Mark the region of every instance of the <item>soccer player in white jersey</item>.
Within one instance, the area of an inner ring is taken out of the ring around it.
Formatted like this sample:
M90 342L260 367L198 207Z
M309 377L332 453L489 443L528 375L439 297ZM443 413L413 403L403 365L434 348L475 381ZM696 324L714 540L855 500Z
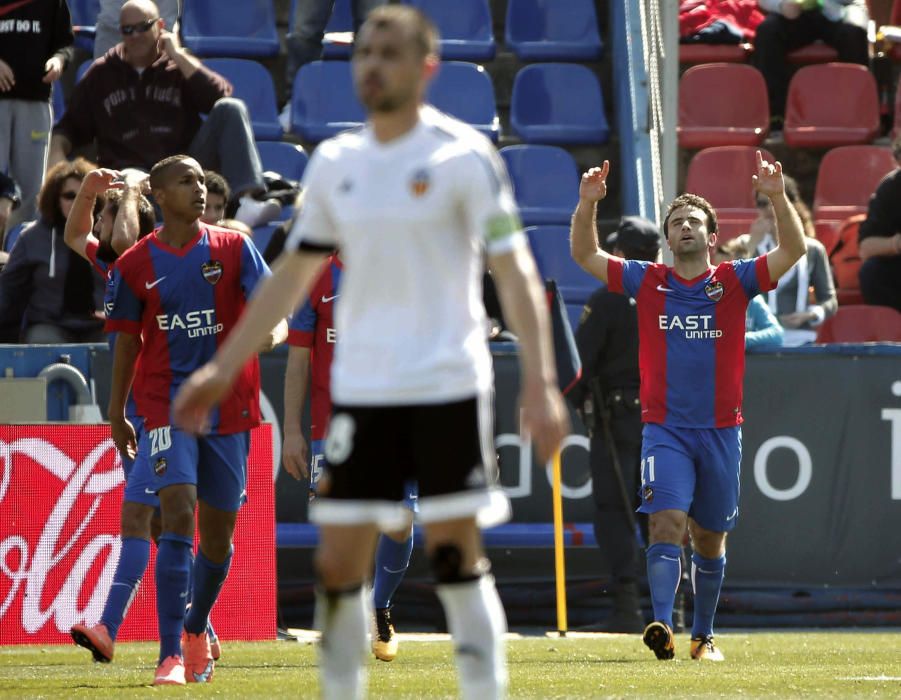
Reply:
M211 362L196 372L183 386L174 404L174 420L195 433L207 426L210 412L270 327L299 304L332 248L340 247L345 267L335 325L338 336L332 374L333 411L325 446L327 466L309 516L322 527L315 562L318 580L316 623L322 631L319 663L323 697L358 697L364 694L367 614L362 584L370 569L379 529L398 529L411 515L402 503L406 479L417 479L427 552L455 645L461 695L467 699L504 697L507 677L503 636L507 624L477 529L509 516L509 503L496 483L491 414L492 370L481 291L483 259L487 255L507 318L520 339L520 421L532 438L539 461L549 459L568 429L568 417L556 381L548 311L542 286L516 211L511 187L502 163L489 141L467 126L422 103L429 81L438 69L437 32L420 12L402 4L374 9L357 36L352 66L356 90L370 117L366 125L320 144L304 176L305 201L272 278L257 292L236 333L231 334Z

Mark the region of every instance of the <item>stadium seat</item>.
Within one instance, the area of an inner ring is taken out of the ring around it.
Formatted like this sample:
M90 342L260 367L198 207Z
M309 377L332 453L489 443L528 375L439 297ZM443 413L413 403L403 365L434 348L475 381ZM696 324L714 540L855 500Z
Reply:
M901 342L901 313L889 307L862 305L839 306L835 315L826 319L819 328L816 341L818 344L830 343L897 342Z
M12 249L19 236L26 226L32 222L22 222L7 231L4 239L3 240L3 252L10 252Z
M879 103L875 79L868 69L861 65L842 63L828 63L801 67L790 81L783 132L785 143L790 147L824 148L849 144L869 144L878 133L880 126Z
M827 152L821 160L816 183L812 214L817 227L817 236L829 252L837 242L838 228L845 219L854 215L866 213L869 199L884 176L895 169L896 165L890 149L877 146L861 145L837 147Z
M64 92L59 80L53 82L51 88L51 102L53 113L53 124L56 125L59 121L65 111L65 99Z
M859 252L858 242L859 226L866 216L861 214L849 218L842 223L838 230L837 241L830 255L830 262L832 266L838 301L839 305L860 304L864 303L859 284L859 272L862 262Z
M568 226L536 226L525 229L541 276L555 280L566 304L584 304L592 293L598 288L600 282L580 268L570 255Z
M767 134L770 116L766 85L762 75L757 69L747 65L724 63L712 63L690 67L683 75L679 84L679 108L677 134L680 148L699 149L713 146L734 145L756 146L762 144ZM709 98L712 94L718 95L714 101Z
M527 143L565 144L592 144L607 143L610 130L606 119L600 84L594 73L583 65L559 63L532 64L523 68L516 74L512 90L510 119L513 130Z
M75 83L79 82L84 76L93 63L93 59L89 59L84 61L80 64L76 70Z
M807 65L834 62L839 60L837 50L831 46L822 41L816 41L788 53L785 59L790 63L796 65Z
M719 226L725 239L745 232L757 215L751 180L756 171L756 151L761 150L764 159L770 162L775 160L768 151L748 146L722 146L699 151L689 163L685 183L685 191L702 196L714 206L717 212Z
M234 88L233 97L243 100L250 114L255 140L280 140L283 132L278 120L275 90L271 75L259 62L251 60L234 58L214 58L203 61L206 66L226 78Z
M73 32L75 36L75 46L93 54L93 47L96 30L96 22L100 8L100 0L66 0L69 8Z
M559 147L540 145L516 145L502 148L499 152L505 162L512 180L517 203L524 225L529 226L544 224L568 224L578 200L579 174L575 161L567 151Z
M521 61L592 61L601 58L602 44L598 28L598 20L593 0L508 0L505 25L505 43Z
M253 233L252 240L259 253L262 255L265 251L276 229L281 224L277 223L271 223L254 228Z
M489 75L482 66L476 64L456 61L447 61L441 63L438 73L430 85L427 99L437 108L471 125L496 143L500 134L493 84Z
M181 26L184 45L198 56L263 57L277 55L279 51L279 40L276 31L274 10L272 0L246 0L230 3L226 9L216 0L185 0Z
M419 8L436 24L440 35L440 49L442 60L480 61L489 61L494 58L496 49L488 0L405 0L405 3Z
M753 45L746 43L736 45L718 44L679 44L679 62L685 64L699 64L715 62L743 63L748 60L753 50Z
M285 142L273 141L265 141L256 143L264 171L276 172L286 179L299 182L302 178L308 159L307 154L301 146Z
M349 62L339 61L314 61L301 67L295 76L291 106L292 133L309 142L319 142L349 128L360 126L366 119L365 111L355 95Z

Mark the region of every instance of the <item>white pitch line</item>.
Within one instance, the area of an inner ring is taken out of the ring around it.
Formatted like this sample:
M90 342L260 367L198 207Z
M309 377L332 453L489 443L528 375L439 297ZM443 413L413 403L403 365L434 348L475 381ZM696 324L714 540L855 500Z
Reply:
M888 676L883 675L879 676L868 676L846 677L841 677L836 680L853 681L861 681L884 682L894 682L901 681L901 676Z

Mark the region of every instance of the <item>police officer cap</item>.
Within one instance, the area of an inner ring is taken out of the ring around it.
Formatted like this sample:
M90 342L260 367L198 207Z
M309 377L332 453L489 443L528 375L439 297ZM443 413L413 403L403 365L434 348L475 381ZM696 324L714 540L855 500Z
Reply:
M609 249L617 248L627 255L655 256L661 245L661 239L659 231L654 223L640 216L623 216L620 221L617 231L613 233L607 238L606 243Z

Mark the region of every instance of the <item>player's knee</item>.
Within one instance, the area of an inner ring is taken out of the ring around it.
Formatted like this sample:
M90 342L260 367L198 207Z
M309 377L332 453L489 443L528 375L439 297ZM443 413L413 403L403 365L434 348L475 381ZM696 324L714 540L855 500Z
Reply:
M120 526L121 536L124 538L128 537L146 539L150 539L152 535L151 528L151 521L153 514L153 509L143 504L125 501L122 506L120 521Z
M665 543L681 545L685 535L687 523L685 514L678 511L669 510L650 514L648 528L650 543Z
M169 507L163 508L161 528L163 532L167 532L189 537L193 537L194 533L194 510L187 503L181 502L176 502Z
M475 580L490 571L490 563L488 559L483 557L472 567L465 566L463 551L456 544L446 543L437 545L429 556L430 567L437 583L442 584L460 583Z

